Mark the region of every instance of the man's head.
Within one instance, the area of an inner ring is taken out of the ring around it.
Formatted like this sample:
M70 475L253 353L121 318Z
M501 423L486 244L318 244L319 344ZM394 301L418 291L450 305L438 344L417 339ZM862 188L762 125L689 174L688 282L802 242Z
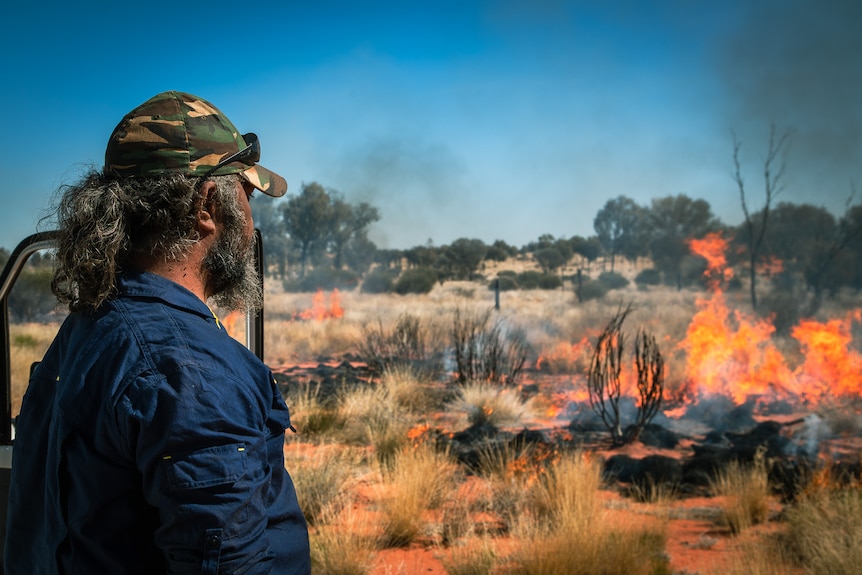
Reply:
M211 104L202 99L179 92L168 92L155 96L125 116L112 133L107 147L105 168L87 174L79 184L62 188L57 213L60 234L53 291L74 310L95 309L116 293L116 277L126 269L148 269L148 262L181 262L197 252L206 296L214 298L217 304L236 309L259 307L261 288L252 262L251 215L248 200L253 187L276 197L284 194L288 186L282 177L256 164L261 149L255 135L240 136L233 124Z

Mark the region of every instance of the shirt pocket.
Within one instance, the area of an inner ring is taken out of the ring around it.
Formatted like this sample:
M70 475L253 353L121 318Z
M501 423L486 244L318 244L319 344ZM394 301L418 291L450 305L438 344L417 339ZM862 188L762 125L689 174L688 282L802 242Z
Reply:
M174 492L234 484L244 476L247 464L247 456L244 444L230 444L205 448L190 452L186 452L164 455L162 461L166 473L169 489Z

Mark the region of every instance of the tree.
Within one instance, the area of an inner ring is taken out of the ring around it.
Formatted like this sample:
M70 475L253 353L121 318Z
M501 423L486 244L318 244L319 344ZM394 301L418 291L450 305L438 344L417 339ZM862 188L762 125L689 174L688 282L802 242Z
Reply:
M583 258L589 264L597 260L601 252L602 246L596 235L588 238L584 238L580 236L574 236L568 240L572 247L573 252Z
M599 241L611 259L611 271L614 271L615 258L619 255L631 260L645 252L641 236L642 209L630 198L621 195L608 201L599 211L594 220L594 227Z
M567 260L564 257L556 247L548 247L544 248L540 248L533 253L533 258L542 269L544 273L549 274L553 272L565 264Z
M333 257L333 267L341 269L343 262L344 249L352 239L365 235L368 227L372 223L380 220L378 209L365 202L354 205L349 204L340 194L334 192L330 194L331 199L329 228L329 247Z
M285 279L289 248L289 244L283 219L274 202L269 196L257 195L251 201L253 217L255 225L260 231L264 246L264 256L268 266L274 264L277 270L277 274L280 279Z
M319 183L313 182L309 184L303 184L300 195L290 197L283 209L283 219L286 230L290 237L298 246L301 270L299 275L304 278L309 257L313 249L321 250L325 248L325 243L328 237L331 218L330 211L330 197L326 190Z
M515 247L508 245L505 241L498 239L493 242L488 248L485 257L488 260L501 262L517 255L518 251Z
M439 254L439 250L430 245L418 245L404 251L404 256L411 267L435 267Z
M365 274L373 263L377 252L377 246L363 233L355 236L350 240L345 249L344 254L344 260L348 268L360 274Z
M444 258L440 258L446 270L456 279L469 279L475 274L483 260L487 251L487 247L482 240L476 239L459 238L450 245L443 249Z
M719 223L712 213L709 203L701 199L694 200L683 194L673 196L668 196L652 200L650 208L646 210L646 220L650 238L649 242L650 254L654 264L668 279L672 277L678 289L682 288L683 283L682 272L682 263L689 252L687 240L693 238L699 238L719 227Z
M769 228L766 234L762 254L781 262L784 275L797 275L803 278L807 287L812 290L814 297L811 308L805 312L812 315L820 307L824 288L829 284L835 289L852 278L853 270L836 270L836 260L847 251L852 251L852 243L859 238L862 230L862 221L858 221L862 211L862 206L849 207L840 221L824 208L806 204L800 205L782 202L772 210ZM843 258L845 268L853 265L857 258ZM754 214L754 219L762 218L762 213Z
M733 133L733 156L734 170L733 177L738 187L747 235L747 244L749 259L750 295L753 309L757 309L756 281L757 277L756 266L765 235L772 204L783 190L783 178L786 168L786 159L790 140L793 134L792 130L786 130L779 135L773 125L770 130L770 135L766 158L763 163L764 183L764 202L759 221L751 216L748 205L744 181L741 172L739 153L742 144Z

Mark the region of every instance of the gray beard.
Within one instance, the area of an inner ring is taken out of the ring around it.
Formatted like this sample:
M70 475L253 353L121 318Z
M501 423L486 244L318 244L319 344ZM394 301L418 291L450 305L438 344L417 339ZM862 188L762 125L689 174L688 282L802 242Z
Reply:
M255 312L261 309L263 304L263 288L255 266L252 242L243 237L242 229L238 226L225 230L205 256L203 264L211 297L216 306L224 309L248 312Z

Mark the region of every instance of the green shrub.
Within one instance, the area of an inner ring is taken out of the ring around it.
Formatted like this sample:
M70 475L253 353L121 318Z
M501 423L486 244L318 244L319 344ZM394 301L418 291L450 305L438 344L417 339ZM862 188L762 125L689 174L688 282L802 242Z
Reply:
M588 278L585 278L582 282L580 289L576 288L576 294L580 302L584 302L592 300L600 300L606 295L609 289L606 285L599 281Z
M519 289L519 284L514 274L508 275L503 275L499 272L496 279L489 282L489 289L493 291L496 289L496 283L499 283L499 291L510 291Z
M541 289L548 290L557 289L562 286L562 281L558 276L551 274L547 274L531 270L518 274L518 283L521 289Z
M634 281L638 287L643 288L643 287L660 285L661 281L661 273L658 269L652 268L648 268L639 272Z
M331 268L317 268L306 274L305 277L294 280L288 280L284 282L283 286L286 292L313 292L317 290L331 290L335 289L344 290L349 290L353 289L358 285L360 276L355 271L343 269L339 270Z
M394 291L399 294L403 295L412 293L423 294L430 292L438 280L437 272L431 268L423 267L418 267L404 271L394 284Z
M22 271L8 297L9 312L16 321L26 322L35 321L40 316L51 312L58 304L57 300L51 290L52 271L49 267L28 268Z
M372 294L388 293L393 291L395 280L398 274L389 269L383 268L377 268L365 276L361 288L361 292Z
M622 275L616 272L602 272L597 280L610 290L615 289L621 289L627 287L630 282Z

